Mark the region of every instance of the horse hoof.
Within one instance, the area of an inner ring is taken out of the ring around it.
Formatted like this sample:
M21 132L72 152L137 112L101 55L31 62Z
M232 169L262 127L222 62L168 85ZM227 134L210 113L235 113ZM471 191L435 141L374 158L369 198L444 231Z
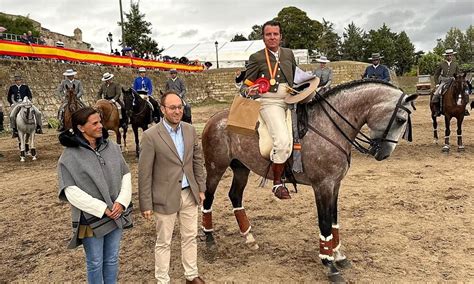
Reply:
M438 139L435 139L434 138L433 143L437 145L438 143Z
M33 162L35 160L37 160L37 158L38 157L34 156L32 158Z
M448 145L444 145L442 149L442 152L446 152L445 153L450 151L450 146Z
M335 261L335 266L336 264L337 268L342 269L346 269L351 267L352 265L350 261L346 258L347 259L338 260L340 261Z
M464 152L465 151L465 147L463 146L458 146L458 152Z
M332 283L344 283L346 282L342 275L339 273L335 273L337 274L329 275L328 276L328 280Z
M21 157L20 160L20 162L25 162L25 158Z

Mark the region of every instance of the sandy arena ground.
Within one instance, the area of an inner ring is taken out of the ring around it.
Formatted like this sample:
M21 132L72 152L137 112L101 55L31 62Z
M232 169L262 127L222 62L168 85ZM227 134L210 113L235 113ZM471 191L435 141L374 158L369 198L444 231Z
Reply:
M474 175L474 122L472 116L466 118L464 125L465 152L457 153L455 146L450 154L441 154L441 145L433 145L427 98L423 97L417 103L418 109L413 116L414 128L414 142L410 144L403 140L388 161L378 162L369 157L353 152L352 166L342 185L339 201L341 236L344 251L352 263L352 267L344 271L344 278L351 282L405 282L474 281L473 201ZM16 143L6 133L0 137L0 153L4 155L0 160L0 283L22 280L39 282L54 281L85 281L85 265L83 249L69 250L65 248L71 234L69 207L57 199L56 162L62 150L55 131L50 130L37 138L38 160L20 163ZM231 179L230 170L219 187L213 209L218 250L210 254L203 243L199 242L199 266L202 276L209 282L242 283L307 282L326 281L325 270L319 260L317 219L312 189L300 185L300 191L289 201L278 202L272 197L270 186L258 188L258 177L252 174L245 196L245 204L260 250L251 250L243 245L227 194ZM122 243L119 281L124 282L135 281L154 282L154 224L145 221L135 208L135 227L125 232ZM180 263L179 232L173 238L172 262L170 274L174 282L184 283L183 270ZM124 154L133 174L133 200L137 209L137 163L133 151L133 134L129 133L129 151ZM209 116L227 105L195 107L194 114L197 128L201 129Z

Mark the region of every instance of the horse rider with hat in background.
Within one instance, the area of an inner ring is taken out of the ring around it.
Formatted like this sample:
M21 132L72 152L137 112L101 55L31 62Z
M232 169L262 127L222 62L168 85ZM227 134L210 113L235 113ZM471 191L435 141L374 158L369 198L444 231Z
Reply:
M390 75L387 66L380 64L381 59L384 57L379 54L381 53L372 53L372 55L368 60L372 61L372 65L367 66L363 75L362 76L363 79L377 79L382 80L388 82L390 81Z
M10 114L10 126L12 129L12 138L18 137L18 133L16 125L16 117L20 109L20 104L26 96L31 102L32 98L32 94L28 85L22 84L22 80L21 76L14 76L15 84L9 87L7 94L7 100L12 108ZM41 134L43 133L42 128L42 118L41 120L42 115L40 111L33 105L32 106L35 115L36 125L36 133Z
M151 79L146 76L146 68L140 67L138 70L139 76L134 79L133 88L141 97L147 101L152 110L152 120L158 123L160 118L159 111L159 105L157 101L153 97L153 87Z
M319 91L317 91L321 94L329 90L331 87L333 76L333 70L326 65L331 61L329 60L328 60L326 56L321 56L316 60L319 64L320 62L320 67L313 71L313 75L321 79L320 80L318 87Z
M120 119L126 118L126 114L123 103L121 100L122 90L121 85L118 83L113 81L114 74L107 72L103 74L101 81L104 82L99 89L97 99L104 99L109 101L113 103L117 107L119 114ZM124 123L127 123L127 120L124 120Z
M58 119L60 122L59 131L64 131L64 109L68 102L66 100L66 90L74 88L74 93L79 101L83 108L84 104L81 98L84 94L84 91L82 83L80 80L74 79L77 72L72 69L67 69L62 75L66 77L60 84L57 90L57 95L63 102L60 107L58 113Z
M296 61L293 53L291 49L280 47L282 36L282 32L280 23L276 21L268 21L262 26L262 31L265 48L251 55L246 68L246 73L244 82L248 81L253 82L262 77L269 79L270 88L268 92L261 94L260 103L261 101L260 115L264 121L272 138L273 142L272 150L270 156L272 162L273 180L273 186L272 190L276 197L280 199L290 199L291 197L288 190L282 180L286 161L291 156L292 142L286 124L286 112L288 105L285 101L288 91L288 87L293 87L295 71L297 67ZM241 87L241 94L250 96L258 94L258 89L245 83Z
M437 86L436 90L433 94L432 101L435 107L435 111L434 116L441 116L441 99L440 99L442 91L445 85L453 78L455 74L460 74L461 71L457 62L453 61L455 54L458 54L452 49L446 49L444 54L445 60L440 63L437 68L434 75L434 79ZM465 115L469 115L466 109Z

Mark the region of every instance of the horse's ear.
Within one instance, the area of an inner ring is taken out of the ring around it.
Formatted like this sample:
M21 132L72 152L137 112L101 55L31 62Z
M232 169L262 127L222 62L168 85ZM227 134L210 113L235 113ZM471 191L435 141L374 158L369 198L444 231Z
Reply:
M420 95L416 94L410 94L412 95L408 95L405 99L406 104L407 103L415 101L418 97Z

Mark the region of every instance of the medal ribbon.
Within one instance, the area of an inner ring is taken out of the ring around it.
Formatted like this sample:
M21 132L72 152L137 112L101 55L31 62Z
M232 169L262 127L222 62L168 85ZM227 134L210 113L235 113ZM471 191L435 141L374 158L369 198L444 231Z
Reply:
M269 53L267 48L265 48L266 61L267 63L269 72L272 80L275 80L275 78L277 71L279 63L277 59L273 71L272 69L269 56L268 52Z

